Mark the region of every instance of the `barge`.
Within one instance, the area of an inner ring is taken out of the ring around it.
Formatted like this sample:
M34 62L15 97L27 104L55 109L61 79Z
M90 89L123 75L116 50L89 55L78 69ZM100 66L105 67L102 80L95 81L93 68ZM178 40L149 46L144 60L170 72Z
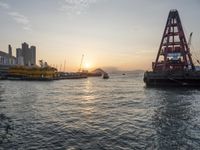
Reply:
M191 33L188 41L189 42L187 42L183 29L181 21L179 14L177 10L171 10L169 13L166 25L164 31L160 46L158 52L155 62L152 63L152 71L147 71L144 73L144 77L143 79L147 87L148 86L172 86L170 87L177 86L191 86L200 87L200 71L197 70L194 65L192 55L190 51L190 47L192 35ZM197 62L199 62L198 59Z
M160 72L146 71L144 75L144 81L148 87L149 86L153 87L160 86L168 86L168 87L172 86L175 87L173 86L196 87L200 87L200 71L179 71L171 72L173 71L165 72Z
M76 73L75 73L61 72L57 74L59 74L58 80L59 78L59 80L72 79L84 79L88 77L87 74L83 74L78 72Z

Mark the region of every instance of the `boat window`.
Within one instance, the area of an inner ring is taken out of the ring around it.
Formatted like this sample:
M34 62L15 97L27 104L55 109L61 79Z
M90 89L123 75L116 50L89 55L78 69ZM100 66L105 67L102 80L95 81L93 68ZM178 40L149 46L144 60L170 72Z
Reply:
M167 57L171 60L179 60L181 57L181 53L168 53Z

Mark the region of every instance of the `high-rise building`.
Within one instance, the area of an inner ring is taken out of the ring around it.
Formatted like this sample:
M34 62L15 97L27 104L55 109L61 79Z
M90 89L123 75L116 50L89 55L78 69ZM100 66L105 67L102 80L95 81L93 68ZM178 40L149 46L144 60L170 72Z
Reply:
M22 49L21 48L17 48L16 51L16 56L17 64L20 65L24 65L24 59L22 53Z
M31 53L30 51L31 55L31 65L36 65L36 47L35 46L31 46L30 49Z
M22 42L22 50L28 50L29 49L29 45L28 44L24 42L23 44Z
M21 50L20 48L16 50L16 55L18 63L18 64L27 66L31 66L36 65L36 48L35 46L31 46L30 49L28 44L24 42L23 44L22 42L22 46Z
M22 42L22 54L24 62L25 67L26 66L30 66L30 58L29 45L28 44L24 42L23 44Z
M11 58L12 55L12 48L10 44L8 46L8 53Z

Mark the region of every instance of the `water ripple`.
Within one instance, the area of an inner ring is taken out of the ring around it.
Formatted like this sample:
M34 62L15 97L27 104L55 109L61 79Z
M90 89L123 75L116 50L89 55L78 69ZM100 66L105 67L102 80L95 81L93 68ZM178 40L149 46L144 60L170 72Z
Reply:
M78 150L99 149L106 150L153 149L160 149L164 150L173 149L200 149L200 95L198 89L179 89L175 88L171 89L145 88L142 79L143 74L137 73L135 74L127 74L126 76L116 75L112 75L109 80L103 80L100 78L90 78L82 80L70 80L50 82L29 82L23 81L21 82L1 81L0 92L0 149L36 149L47 150L51 149L66 150ZM3 141L2 136L6 137Z

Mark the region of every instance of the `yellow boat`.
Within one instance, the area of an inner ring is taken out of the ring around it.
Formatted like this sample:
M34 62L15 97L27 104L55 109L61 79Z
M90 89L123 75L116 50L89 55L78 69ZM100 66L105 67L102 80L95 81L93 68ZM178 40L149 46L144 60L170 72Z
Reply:
M48 67L39 67L35 66L33 67L17 66L13 66L15 67L10 67L8 71L7 79L14 80L52 80L56 79L58 75L57 73L57 69L52 67L46 66Z

